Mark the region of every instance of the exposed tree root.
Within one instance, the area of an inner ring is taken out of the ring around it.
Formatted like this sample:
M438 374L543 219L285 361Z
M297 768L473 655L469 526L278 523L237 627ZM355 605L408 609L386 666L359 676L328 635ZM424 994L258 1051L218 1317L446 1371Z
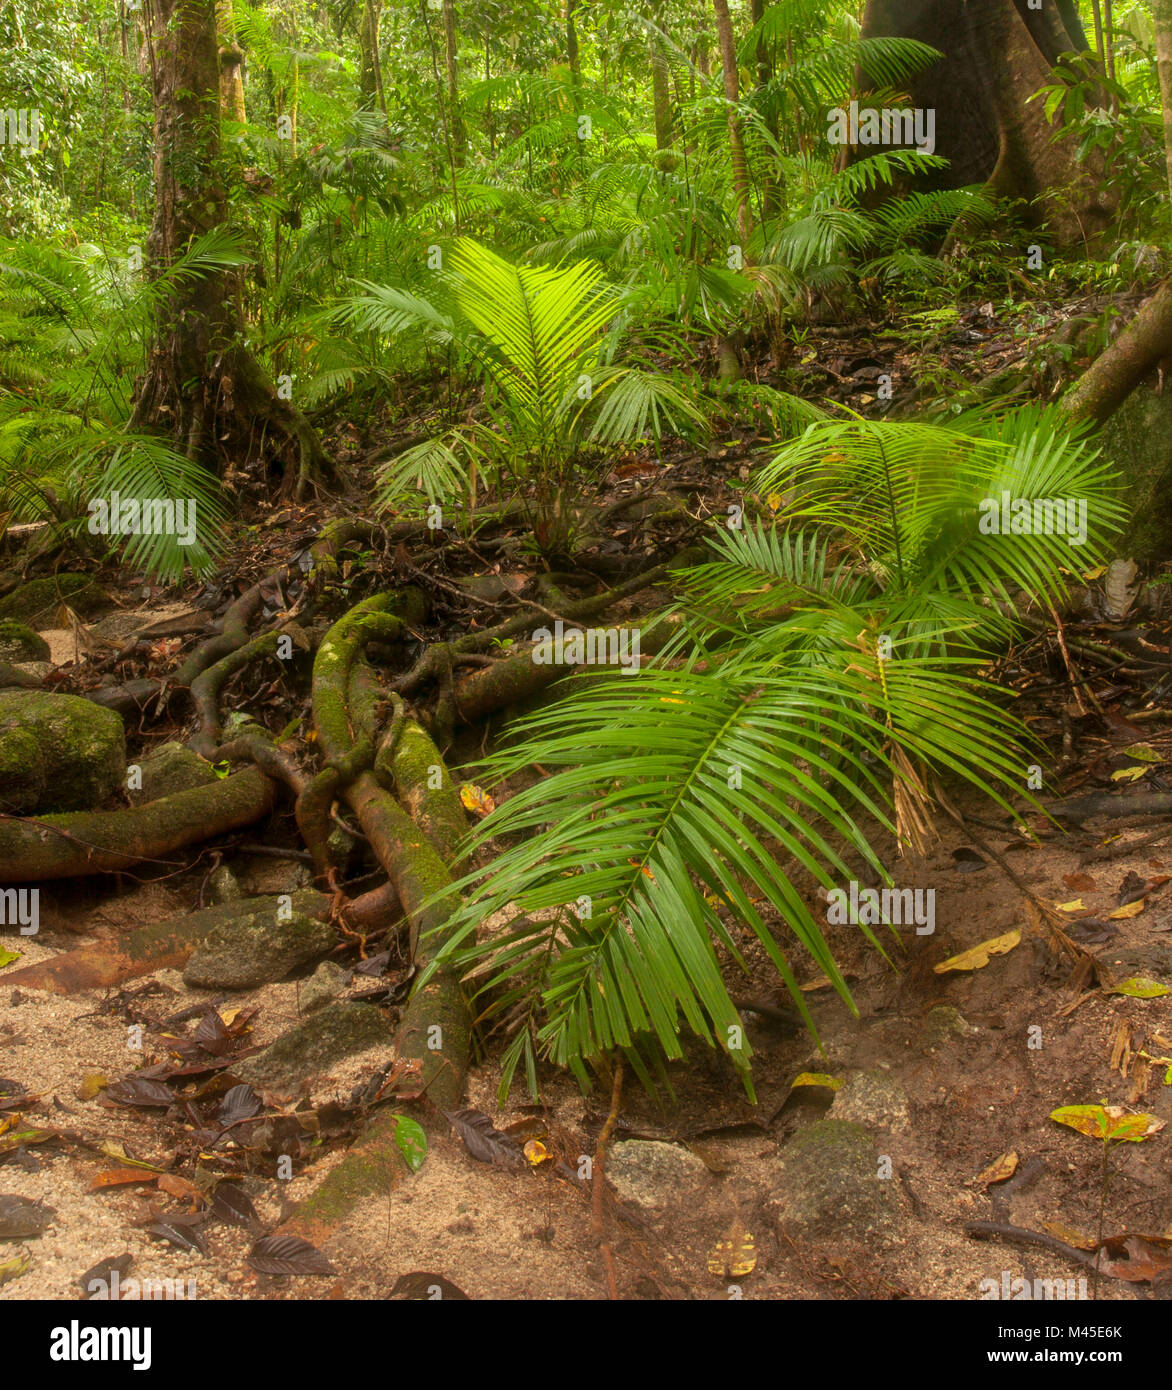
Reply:
M168 968L181 968L210 931L242 910L246 903L238 901L171 918L111 939L86 945L4 975L6 984L64 995L72 995L83 990L116 987L125 981ZM341 919L345 927L371 936L385 929L399 914L397 895L389 882L349 902ZM321 920L331 919L332 898L307 888L292 895L294 909ZM276 897L252 901L269 901L277 911Z
M1099 423L1107 419L1140 382L1172 353L1172 281L1164 283L1144 305L1111 345L1107 347L1081 377L1061 403L1074 420L1087 420Z
M0 821L0 882L20 882L81 876L104 871L125 869L257 822L269 814L276 803L276 785L254 767L227 778L137 806L111 811L55 814L35 819L6 818Z

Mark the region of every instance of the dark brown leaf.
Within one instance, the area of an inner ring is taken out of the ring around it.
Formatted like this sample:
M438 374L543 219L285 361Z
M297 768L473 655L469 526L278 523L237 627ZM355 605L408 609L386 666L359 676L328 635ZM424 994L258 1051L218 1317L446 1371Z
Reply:
M963 873L972 873L980 871L987 867L986 862L982 856L974 850L966 846L962 846L952 851L953 866L956 871Z
M41 1203L18 1195L0 1194L0 1240L20 1240L40 1236L52 1222L55 1210Z
M505 1166L514 1166L525 1162L523 1151L515 1142L495 1129L489 1116L477 1110L469 1108L451 1112L446 1110L442 1112L459 1135L471 1156L482 1162L495 1163Z
M117 1104L140 1107L168 1107L174 1102L174 1096L168 1087L157 1081L131 1074L109 1085L104 1092L105 1096Z
M208 1253L207 1238L201 1227L204 1218L202 1213L198 1214L196 1222L186 1218L184 1213L168 1215L148 1227L147 1234L186 1250L193 1250L205 1255Z
M259 1225L259 1218L249 1197L240 1187L230 1182L220 1182L211 1196L211 1209L213 1214L226 1223L251 1228Z
M390 1297L402 1301L432 1301L461 1300L470 1301L470 1296L442 1275L423 1271L416 1271L400 1276L390 1293Z
M327 1274L336 1272L324 1253L311 1244L298 1237L289 1235L269 1235L258 1240L254 1245L247 1262L259 1272L267 1274L288 1275Z
M245 1084L237 1084L227 1091L220 1104L218 1112L218 1120L221 1125L226 1127L239 1121L255 1117L263 1111L263 1103L251 1085Z
M125 1277L133 1263L133 1255L127 1252L115 1257L110 1257L99 1262L89 1269L79 1278L78 1282L87 1300L98 1297L108 1290L115 1270L120 1280ZM94 1283L100 1283L101 1287L95 1290L90 1287Z

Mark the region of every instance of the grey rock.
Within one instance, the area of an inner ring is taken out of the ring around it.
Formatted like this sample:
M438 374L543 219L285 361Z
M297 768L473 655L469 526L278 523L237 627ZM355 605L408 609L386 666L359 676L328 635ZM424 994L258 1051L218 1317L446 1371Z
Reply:
M124 785L125 743L122 719L113 711L104 709L89 701L67 695L19 689L0 690L0 810L13 814L95 809Z
M866 1070L852 1073L836 1093L826 1118L852 1122L870 1131L882 1130L894 1133L906 1130L910 1123L908 1098L902 1086L890 1073L883 1070Z
M210 875L208 881L208 892L212 903L219 905L243 900L245 895L232 870L227 864L221 863Z
M184 982L191 987L214 989L248 989L283 978L292 970L326 954L336 943L335 933L328 925L296 911L282 921L278 910L267 904L262 908L233 915L211 930L192 954L183 972Z
M334 1002L284 1034L262 1052L233 1067L233 1075L257 1088L278 1093L295 1093L303 1081L320 1074L349 1055L393 1040L393 1030L377 1008L359 1003Z
M109 603L109 597L86 575L64 573L34 580L23 584L0 600L0 620L8 619L34 626L48 626L63 603L83 617L88 617Z
M11 620L2 620L0 624L0 659L17 664L28 661L45 662L50 658L50 649L47 642L35 631L23 623Z
M308 1014L326 1006L346 988L349 973L335 962L326 960L320 963L312 975L302 985L299 995L299 1004L303 1013Z
M710 1171L700 1158L682 1147L661 1141L631 1140L615 1145L606 1158L605 1175L620 1198L642 1208L654 1211L681 1206L704 1192L711 1184Z
M158 746L139 760L141 786L128 792L132 803L137 805L214 782L216 775L209 762L181 743L171 742Z
M921 1050L926 1053L933 1053L961 1038L974 1036L980 1031L967 1022L956 1008L948 1005L938 1005L929 1011L924 1020L920 1037Z
M899 1242L905 1217L897 1176L880 1178L880 1152L870 1135L858 1125L845 1120L825 1118L796 1133L780 1152L774 1194L766 1201L766 1212L784 1236L804 1239L851 1238L867 1244L891 1245Z

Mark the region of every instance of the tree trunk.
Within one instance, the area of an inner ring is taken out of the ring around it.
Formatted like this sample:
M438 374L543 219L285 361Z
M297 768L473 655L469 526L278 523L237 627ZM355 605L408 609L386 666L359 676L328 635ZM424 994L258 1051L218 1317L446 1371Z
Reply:
M762 102L762 116L771 135L777 141L779 133L776 109L765 94L774 74L773 66L767 44L759 37L756 48L757 72L757 86ZM761 197L761 218L763 223L769 223L779 216L783 203L773 154L771 150L766 156L765 171L762 176ZM767 6L765 0L752 0L751 17L755 27L764 17Z
M1166 163L1170 194L1172 197L1172 0L1151 0L1155 27L1156 52L1162 102Z
M445 40L445 55L452 150L452 157L457 165L462 166L465 160L466 137L459 104L457 60L457 45L454 0L443 0L443 17Z
M359 79L360 108L372 111L377 105L386 115L386 107L379 56L379 30L381 15L381 0L365 0L358 32L360 57Z
M570 71L572 84L576 90L581 84L580 57L580 50L574 18L574 13L577 6L578 0L566 0L565 10L566 43L568 64Z
M280 399L258 362L242 341L234 304L235 276L226 269L213 269L176 285L157 311L155 333L131 418L131 427L170 435L180 451L214 469L224 459L240 464L262 453L284 472L287 484L297 480L299 493L332 468L311 427L291 402ZM152 25L153 63L155 208L146 250L155 274L172 264L196 239L226 225L228 207L220 158L220 76L215 0L155 0Z
M219 78L221 116L244 125L246 118L245 98L242 71L244 56L236 39L230 0L216 0L216 9L219 43Z
M672 121L669 73L667 58L660 35L652 30L649 38L656 149L661 152L670 150L672 143Z
M749 202L749 175L740 122L733 105L739 101L739 81L732 24L727 0L713 0L713 5L720 48L725 95L729 103L728 122L733 188L736 201L738 231L742 247L742 252L746 254L752 231L752 220Z
M1087 245L1108 230L1113 210L1111 198L1102 187L1102 168L1091 160L1078 164L1073 139L1054 142L1054 129L1045 119L1041 103L1027 100L1046 83L1058 54L1077 43L1053 5L1032 11L1024 0L868 0L863 27L864 37L892 36L914 38L942 50L943 59L910 79L910 95L914 106L935 111L935 152L951 161L948 171L927 182L933 187L957 187L983 182L999 196L1025 200L1024 214L1036 225L1046 222L1052 237L1061 246Z

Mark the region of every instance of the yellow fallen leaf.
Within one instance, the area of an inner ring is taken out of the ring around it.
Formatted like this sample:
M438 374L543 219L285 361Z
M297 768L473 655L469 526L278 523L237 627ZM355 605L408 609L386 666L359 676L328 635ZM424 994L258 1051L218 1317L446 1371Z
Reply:
M1050 1118L1092 1138L1116 1141L1140 1142L1163 1129L1166 1122L1148 1113L1130 1114L1119 1105L1076 1105L1061 1107L1050 1113Z
M839 1089L843 1084L843 1080L826 1074L803 1072L798 1075L791 1084L791 1090L800 1086L819 1086L834 1090Z
M1124 755L1133 757L1138 761L1152 763L1164 762L1163 756L1148 744L1144 743L1138 743L1128 747L1123 750Z
M766 499L766 504L770 511L775 513L780 509L783 504L784 500L783 496L777 493L771 493Z
M964 971L982 968L987 965L991 956L1007 953L1019 944L1021 939L1021 929L1016 929L979 944L934 966L934 972L940 974L955 970Z
M549 1159L550 1155L543 1144L539 1140L531 1139L524 1144L523 1151L528 1162L534 1167Z
M1055 905L1058 911L1067 912L1072 912L1085 910L1085 905L1080 897L1069 902Z
M1141 898L1112 911L1107 915L1111 919L1125 919L1137 916L1143 911L1146 905L1146 899Z
M1093 1237L1057 1221L1040 1221L1040 1225L1043 1230L1075 1248L1091 1251L1097 1248L1098 1241Z
M1148 769L1146 766L1138 765L1119 769L1111 773L1110 780L1116 782L1124 780L1134 782L1145 776Z
M1019 1160L1019 1156L1016 1151L1009 1151L1001 1155L990 1164L973 1180L975 1184L984 1187L1005 1181L1012 1176L1017 1169Z
M1143 976L1134 976L1110 987L1106 992L1139 998L1151 998L1160 997L1172 993L1172 988L1157 981Z
M464 783L460 788L460 798L463 805L467 810L475 812L482 817L488 815L495 807L494 799L476 784Z
M86 1101L91 1100L103 1090L109 1083L107 1078L103 1073L92 1072L84 1075L76 1091L77 1100Z
M31 1259L31 1252L26 1249L5 1259L0 1259L0 1286L20 1276L27 1268Z
M753 1235L745 1231L738 1216L723 1237L713 1248L708 1257L708 1270L719 1278L742 1277L751 1273L755 1268L757 1257Z

